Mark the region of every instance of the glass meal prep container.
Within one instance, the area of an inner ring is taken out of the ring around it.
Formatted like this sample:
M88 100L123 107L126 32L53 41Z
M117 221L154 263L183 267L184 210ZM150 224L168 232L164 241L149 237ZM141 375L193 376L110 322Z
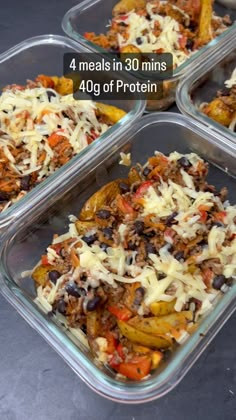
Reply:
M119 164L120 152L131 153L132 163L138 162L142 164L157 150L167 154L175 150L181 153L195 152L210 162L210 172L208 180L218 188L228 186L230 202L235 203L236 170L235 163L236 151L231 143L223 140L187 117L171 113L146 115L112 142L112 148L102 149L81 167L78 173L74 173L53 191L46 202L37 202L33 208L26 211L19 220L15 220L5 234L0 249L0 290L5 297L35 330L36 329L87 385L101 395L115 401L126 403L137 403L146 402L161 397L177 385L214 337L236 308L236 283L225 294L221 293L214 303L213 309L202 318L198 328L172 355L169 360L156 369L153 375L140 382L132 382L119 379L108 369L99 367L93 362L93 358L80 339L76 337L58 321L39 308L34 301L36 295L34 283L30 276L22 277L21 273L30 270L36 265L45 249L51 242L54 233L61 234L67 232L69 215L77 216L82 205L91 194L105 184L113 179L126 176L129 168Z
M8 84L25 84L27 79L33 79L40 74L63 76L63 54L70 52L87 52L87 49L74 41L63 36L51 35L42 35L24 41L0 55L0 91ZM93 155L95 155L100 148L110 147L110 142L115 138L118 133L120 134L142 114L145 106L144 102L133 99L127 100L117 100L111 101L108 103L123 109L128 113L118 123L113 126L105 133L83 150L66 164L60 168L53 174L30 191L22 198L0 214L0 231L8 225L13 217L18 217L26 210L33 207L37 200L42 200L48 196L56 187L62 183L83 165Z
M84 37L85 32L105 33L108 25L112 16L112 10L114 6L119 1L115 0L108 1L104 0L86 0L70 9L65 15L62 21L62 28L67 35L80 43L87 46L92 51L98 52L100 54L105 52L105 50L99 46L91 42ZM164 78L163 91L161 89L157 99L148 100L147 104L146 111L161 111L165 110L175 102L175 98L176 88L180 79L193 71L198 64L204 62L210 51L214 49L216 45L221 44L221 41L233 30L231 26L220 35L198 51L173 71L172 77L168 78ZM236 10L214 3L214 10L217 15L222 16L229 14L233 23L236 18Z
M233 71L236 67L236 48L235 44L236 34L236 28L233 28L230 37L224 40L221 46L219 44L215 49L213 54L212 52L204 63L196 67L196 69L184 79L180 83L177 90L177 94L176 98L177 104L181 112L197 120L214 131L234 142L236 142L236 133L209 117L200 110L200 104L211 102L215 98L218 91L225 90L225 81L230 79Z

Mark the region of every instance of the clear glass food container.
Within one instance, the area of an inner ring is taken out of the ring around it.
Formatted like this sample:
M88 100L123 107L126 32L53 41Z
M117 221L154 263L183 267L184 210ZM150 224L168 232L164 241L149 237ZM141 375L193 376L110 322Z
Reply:
M35 204L34 208L26 211L20 220L15 220L5 234L0 247L0 290L5 297L35 330L36 329L86 384L99 394L115 401L126 403L137 403L146 402L161 397L177 385L201 354L236 308L236 283L216 301L213 310L203 318L197 330L178 349L151 377L139 382L124 381L116 378L114 373L105 368L100 368L93 362L93 358L80 339L76 338L57 321L45 313L34 303L35 293L34 283L30 277L22 278L21 273L34 267L51 241L54 233L62 234L67 231L69 214L78 215L85 200L100 187L113 179L126 176L129 169L119 164L120 152L131 153L132 163L140 162L144 163L156 149L167 154L176 150L182 153L196 152L210 162L209 182L215 184L218 189L226 185L229 190L229 198L232 203L236 202L235 190L236 186L235 146L218 136L213 136L211 132L185 116L171 113L158 113L143 117L118 138L114 138L110 149L102 149L76 173L75 172L53 191L46 202Z
M208 58L201 65L197 66L195 70L180 82L177 91L176 102L181 112L192 117L211 129L232 141L236 143L236 134L228 128L215 121L200 111L199 107L202 103L209 102L215 98L218 91L225 88L224 82L230 78L233 71L236 67L236 46L235 42L236 38L236 27L234 27L229 37L226 38L221 45L219 45L215 48L214 53L209 54Z
M118 0L85 0L72 8L66 13L62 21L62 28L67 35L77 41L81 44L85 45L90 49L99 53L105 53L104 49L92 43L83 36L85 32L105 33L107 31L107 27L112 17L112 10L115 4L118 3ZM214 49L216 45L220 44L223 39L230 34L235 24L226 30L226 31L206 45L173 71L173 77L164 79L163 84L163 90L160 90L160 93L156 99L148 100L146 111L161 111L165 110L175 102L175 98L176 88L180 79L193 71L198 64L204 62L210 51ZM236 10L232 8L227 8L222 5L214 3L214 10L218 16L222 16L229 14L231 18L232 22L234 22L236 18Z
M63 36L53 35L43 35L37 37L31 38L24 41L0 55L0 92L8 83L25 84L27 79L33 79L40 74L63 76L63 54L70 52L87 52L87 49L74 41ZM138 101L134 99L128 100L115 100L109 102L113 105L123 109L128 113L122 119L99 138L83 150L69 162L32 190L24 197L0 214L0 232L10 223L13 218L17 218L28 209L33 207L36 202L47 198L56 187L62 183L76 171L77 171L95 154L102 148L110 147L113 140L119 134L126 131L127 127L142 115L145 105L143 101Z

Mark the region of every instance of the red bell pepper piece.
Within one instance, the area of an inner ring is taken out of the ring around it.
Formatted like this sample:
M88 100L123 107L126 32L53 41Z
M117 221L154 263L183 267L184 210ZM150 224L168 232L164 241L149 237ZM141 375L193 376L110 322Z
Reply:
M41 264L44 265L50 265L50 261L49 263L47 255L42 255L41 258Z
M227 212L225 211L220 211L222 212L218 212L214 214L215 219L220 222L224 223L224 220L227 215Z
M146 356L137 356L134 358L129 362L124 362L120 363L116 369L119 373L125 376L130 379L135 380L140 380L149 374L151 369L151 358Z
M134 217L136 213L135 212L135 211L129 202L123 197L119 194L118 194L116 198L116 201L117 207L121 212L121 213L130 215L130 216Z
M141 183L136 192L134 195L135 200L137 198L138 198L142 197L148 189L149 187L153 185L153 182L151 181L143 181L145 182Z
M132 317L132 313L129 309L125 307L121 308L117 306L108 306L108 311L114 315L117 318L122 321L126 321Z
M207 220L208 215L206 211L200 211L200 222L205 223Z
M106 353L107 352L109 354L113 354L116 349L117 343L117 341L112 333L110 331L106 333L107 347Z

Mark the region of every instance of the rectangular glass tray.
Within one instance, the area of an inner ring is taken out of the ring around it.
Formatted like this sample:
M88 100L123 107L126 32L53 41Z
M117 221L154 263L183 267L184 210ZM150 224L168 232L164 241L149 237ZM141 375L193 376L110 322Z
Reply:
M94 32L98 34L107 32L107 26L112 17L112 10L115 4L118 3L118 0L85 0L67 11L62 21L62 28L66 34L80 44L84 45L91 50L101 54L105 52L105 50L91 42L84 37L84 32ZM194 69L201 63L204 63L209 53L214 50L217 45L221 45L221 43L225 38L229 36L235 27L236 23L233 24L233 25L194 54L182 64L173 71L173 76L170 78L165 78L165 83L168 88L166 90L160 98L149 100L147 104L146 111L159 111L167 109L172 104L175 102L176 88L181 78L185 78L187 74L191 74ZM236 10L233 8L227 8L221 4L214 2L214 10L217 15L222 16L229 14L233 23L236 19Z
M66 52L73 52L86 53L88 50L74 41L63 36L53 35L40 35L26 40L8 50L0 55L0 92L7 84L25 84L27 79L33 79L40 74L63 76L63 57ZM64 166L60 168L52 175L33 189L24 197L0 214L0 237L2 232L14 218L19 218L28 209L32 209L37 201L47 200L53 190L62 183L75 172L79 171L81 167L87 161L102 148L109 148L114 139L123 132L125 132L128 126L141 116L145 107L145 102L133 99L127 100L119 100L109 101L113 105L122 108L127 112L126 116L95 141L83 150Z
M30 277L22 278L21 273L34 267L51 241L54 233L62 234L67 231L69 214L77 216L85 200L95 191L110 180L126 176L129 168L119 165L120 152L131 153L132 163L138 162L143 163L157 150L167 154L175 150L181 153L197 152L210 163L209 182L215 185L218 189L224 186L228 186L230 202L236 203L236 168L235 164L236 150L230 142L224 141L185 116L171 113L147 115L128 128L126 133L117 138L109 149L100 149L99 153L81 169L53 191L47 202L38 203L18 220L14 221L5 234L0 247L0 290L6 298L26 320L34 328L39 332L85 383L101 395L113 400L125 403L141 403L161 397L177 385L236 308L236 283L217 301L212 311L203 318L198 329L150 378L140 382L134 382L118 380L110 370L96 366L90 353L83 345L83 343L41 310L34 302L35 292L34 283Z

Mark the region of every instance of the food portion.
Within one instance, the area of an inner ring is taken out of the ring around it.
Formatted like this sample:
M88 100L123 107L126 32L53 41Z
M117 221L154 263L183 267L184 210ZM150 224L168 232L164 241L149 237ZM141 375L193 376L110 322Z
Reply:
M88 32L84 34L87 39L105 49L120 53L132 53L147 52L162 53L167 52L172 53L174 68L182 64L193 53L223 32L231 23L229 16L221 17L215 15L212 4L212 0L175 0L161 1L157 0L149 1L139 0L135 1L131 0L122 0L113 7L113 16L106 34L96 34L93 32Z
M184 155L174 152L167 156L157 152L144 165L138 164L130 168L127 178L111 181L96 192L85 202L78 216L70 216L69 231L61 235L54 234L52 242L31 274L37 289L36 303L56 320L63 318L63 324L87 344L97 362L116 373L118 377L133 380L141 380L156 370L165 359L196 330L199 320L211 310L217 297L229 289L236 274L236 207L226 202L227 188L218 191L206 181L208 166L199 156L193 153Z
M51 77L44 75L39 75L34 81L28 80L24 86L14 84L5 87L0 97L0 211L5 210L22 197L35 186L44 180L107 130L125 115L124 111L114 107L96 103L89 100L80 101L73 98L73 89L72 80L64 77Z
M210 118L222 125L230 129L231 131L236 132L236 68L232 74L229 80L225 81L225 85L223 89L219 90L216 95L209 103L205 102L201 104L199 109Z

